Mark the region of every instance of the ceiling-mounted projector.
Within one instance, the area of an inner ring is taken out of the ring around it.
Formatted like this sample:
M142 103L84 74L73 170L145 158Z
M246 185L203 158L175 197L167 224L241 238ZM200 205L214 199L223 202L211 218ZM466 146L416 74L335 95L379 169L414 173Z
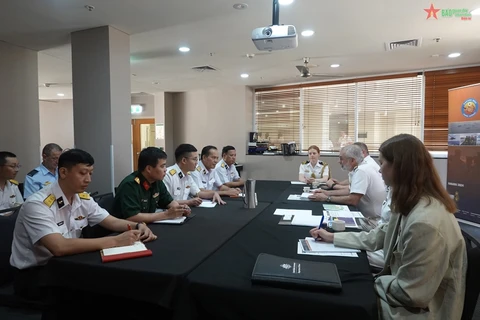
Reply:
M298 45L298 38L295 26L291 25L279 25L279 5L278 0L273 0L273 10L272 25L270 26L257 28L252 31L252 40L259 51L269 51L296 48Z

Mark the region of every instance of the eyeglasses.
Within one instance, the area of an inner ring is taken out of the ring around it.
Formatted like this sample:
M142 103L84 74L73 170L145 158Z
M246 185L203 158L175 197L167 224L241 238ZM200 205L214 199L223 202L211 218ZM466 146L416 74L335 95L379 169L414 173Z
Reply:
M194 158L190 157L188 157L186 158L194 161L197 162L199 161L198 157L192 157Z
M14 165L0 165L2 166L6 166L10 167L14 169L20 169L22 167L19 163L18 165L12 164Z

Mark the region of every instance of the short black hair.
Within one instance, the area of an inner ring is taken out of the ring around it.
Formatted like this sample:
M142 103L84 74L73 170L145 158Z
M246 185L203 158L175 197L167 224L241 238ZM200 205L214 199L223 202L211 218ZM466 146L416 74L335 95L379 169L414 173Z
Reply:
M140 172L144 171L147 166L156 167L159 160L163 159L167 160L167 155L164 151L157 147L147 147L142 150L139 155L138 160L138 171Z
M232 150L236 150L235 149L233 146L229 145L225 146L224 146L222 150L222 157L230 151Z
M364 152L368 155L369 155L369 151L367 145L365 143L361 142L356 142L353 144L359 146L362 150Z
M94 158L87 152L83 150L79 149L71 149L64 152L60 156L58 162L58 168L64 167L65 168L70 169L78 164L85 164L88 166L92 166L94 163Z
M210 150L218 150L215 146L209 145L207 146L206 146L202 149L201 154L201 158L202 160L204 156L208 157L210 153Z
M0 165L5 165L7 162L6 158L16 158L16 155L10 152L6 151L0 151Z
M58 144L54 143L50 143L45 145L42 151L42 154L44 154L48 156L54 151L58 151L62 152L63 151L61 147Z
M197 152L197 150L193 145L189 144L181 144L176 148L175 153L175 158L177 163L181 161L182 159L183 158L187 156L187 154L194 152Z

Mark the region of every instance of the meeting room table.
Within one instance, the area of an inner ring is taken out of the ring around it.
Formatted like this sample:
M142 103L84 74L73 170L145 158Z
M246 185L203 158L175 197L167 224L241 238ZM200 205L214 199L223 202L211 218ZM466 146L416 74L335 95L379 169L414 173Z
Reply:
M276 208L293 209L311 209L314 214L322 214L322 204L318 202L285 200L290 193L301 194L302 185L293 185L288 181L256 181L258 204L254 209L246 209L241 198L225 198L227 205L218 205L213 208L193 208L194 217L179 225L152 224L148 225L159 238L145 246L153 252L152 256L135 259L102 263L100 252L95 252L54 258L47 264L42 282L48 288L59 310L65 310L69 302L73 306L79 303L85 307L85 316L95 306L103 307L104 315L111 316L121 315L132 318L132 314L139 318L151 317L151 312L156 312L157 317L167 319L262 319L293 317L297 319L326 316L361 319L377 319L377 302L373 287L373 279L365 253L359 253L359 258L343 257L297 255L298 239L307 237L309 228L279 225L280 216L273 214ZM341 293L331 293L314 290L284 289L252 284L250 279L255 261L259 253L267 253L295 259L334 262L337 266L343 287ZM120 306L125 312L117 311Z

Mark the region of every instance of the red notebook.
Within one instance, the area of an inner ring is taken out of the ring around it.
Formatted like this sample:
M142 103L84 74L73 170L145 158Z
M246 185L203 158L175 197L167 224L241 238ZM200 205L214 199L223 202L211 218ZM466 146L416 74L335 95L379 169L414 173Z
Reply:
M116 247L112 248L104 249L100 251L102 260L102 262L109 262L130 259L138 258L142 257L151 256L152 255L152 251L146 248L142 242L138 241L133 244L134 245L128 246Z

